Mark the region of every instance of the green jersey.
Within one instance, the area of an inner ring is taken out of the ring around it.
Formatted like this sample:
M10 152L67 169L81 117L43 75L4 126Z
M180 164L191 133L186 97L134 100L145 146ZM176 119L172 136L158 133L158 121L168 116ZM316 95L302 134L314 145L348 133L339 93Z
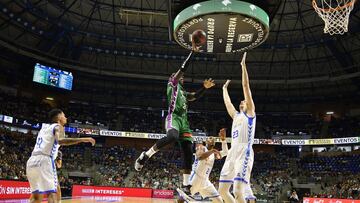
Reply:
M169 110L168 114L172 114L173 113L180 116L183 116L187 114L188 107L187 100L187 93L179 82L174 80L173 78L170 78L167 88L167 96L169 108L168 110Z

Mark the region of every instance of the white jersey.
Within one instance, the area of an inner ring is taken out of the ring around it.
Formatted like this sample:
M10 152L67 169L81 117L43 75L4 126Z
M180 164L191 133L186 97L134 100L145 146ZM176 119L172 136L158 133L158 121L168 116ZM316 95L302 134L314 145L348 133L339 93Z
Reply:
M215 160L215 154L211 154L208 158L201 160L196 156L195 155L195 160L193 165L192 172L190 178L190 183L192 186L190 190L191 194L194 195L199 192L202 197L205 198L209 197L210 198L214 198L219 196L219 194L214 186L209 180L209 176L212 170ZM222 142L222 151L220 151L221 157L223 157L227 155L228 151L228 149L226 141ZM206 147L200 145L198 149L196 150L202 150L204 153L208 151Z
M50 124L44 124L38 134L33 152L32 151L32 156L39 155L45 155L49 156L54 160L56 159L58 152L58 150L60 146L55 138L55 127L60 125L56 123L55 124L48 125Z
M201 160L199 160L199 158L195 156L195 160L193 164L191 176L194 176L195 174L200 177L206 179L208 179L213 167L215 159L215 155L213 154L211 154L208 158ZM202 146L201 147L199 150L203 150L203 152L207 152L208 151L206 147ZM190 178L191 180L191 177Z
M252 146L254 141L256 120L256 117L251 117L247 116L244 112L237 112L233 119L232 132L232 139L231 148L225 162L221 172L220 181L218 182L226 182L241 181L247 184L251 183L250 182L251 170L252 170L254 158L254 154Z
M246 147L247 148L252 148L253 143L254 141L255 133L256 117L250 117L243 112L237 112L234 117L233 119L232 130L232 136L231 149L238 149Z

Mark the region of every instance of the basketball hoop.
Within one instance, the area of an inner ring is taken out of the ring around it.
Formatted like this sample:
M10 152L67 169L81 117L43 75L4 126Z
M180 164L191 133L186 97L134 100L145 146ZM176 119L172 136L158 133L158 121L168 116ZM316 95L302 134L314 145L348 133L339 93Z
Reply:
M353 10L356 0L319 0L321 1L321 5L316 4L316 0L312 0L312 4L315 10L318 14L323 20L325 22L324 33L329 33L330 35L337 34L343 34L348 31L348 25L350 12Z

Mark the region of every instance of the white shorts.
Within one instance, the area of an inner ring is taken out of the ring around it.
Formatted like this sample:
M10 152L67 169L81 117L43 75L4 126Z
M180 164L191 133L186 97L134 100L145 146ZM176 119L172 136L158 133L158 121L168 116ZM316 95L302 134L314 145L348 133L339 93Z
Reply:
M243 147L239 149L232 149L230 153L233 153L228 155L225 161L223 168L222 168L219 182L225 182L232 183L235 181L240 181L245 183L248 184L250 183L250 178L254 160L254 153L252 147L248 148L249 147Z
M220 196L218 192L214 186L209 180L209 179L201 177L195 174L191 179L192 186L191 189L191 194L194 195L197 193L201 193L199 194L204 198L212 198Z
M30 186L32 193L41 194L55 193L57 192L57 188L58 182L55 164L53 160L52 160L50 156L42 155L37 155L35 156L31 156L29 160L27 162L26 173Z

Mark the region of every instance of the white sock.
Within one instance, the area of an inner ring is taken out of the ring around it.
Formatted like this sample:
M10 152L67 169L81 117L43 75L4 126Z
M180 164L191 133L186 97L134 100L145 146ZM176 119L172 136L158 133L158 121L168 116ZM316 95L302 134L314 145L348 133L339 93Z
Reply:
M186 186L190 185L190 179L189 181L190 177L190 174L183 174L183 185Z
M156 152L152 146L147 152L144 153L149 157L149 158L153 156L157 151Z

